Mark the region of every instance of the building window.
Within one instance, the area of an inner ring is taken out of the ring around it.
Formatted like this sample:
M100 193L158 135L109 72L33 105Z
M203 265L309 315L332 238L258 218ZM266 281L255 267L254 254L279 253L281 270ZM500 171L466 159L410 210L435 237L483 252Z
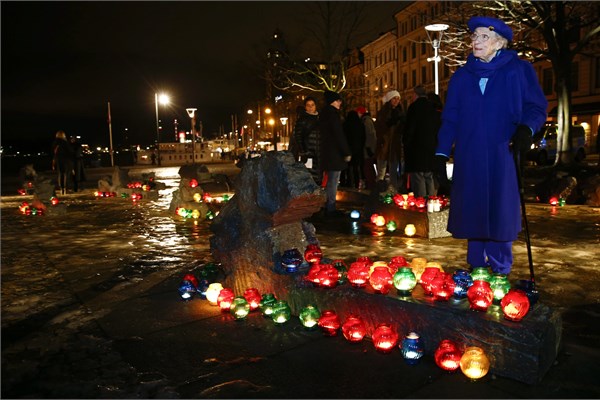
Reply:
M422 42L421 45L421 55L426 55L427 51L427 44L424 42Z
M422 66L421 69L421 83L426 83L428 81L427 76L427 70L426 66Z
M408 77L406 72L404 72L403 75L403 89L407 89L408 87Z
M407 49L408 48L404 47L402 49L402 60L403 62L407 62Z
M390 86L394 87L394 74L395 73L391 72L389 74L389 80Z
M416 83L417 81L417 73L416 69L413 69L412 72L412 86L414 87L418 84Z
M579 63L574 61L571 65L571 90L574 92L579 90Z
M553 75L551 67L543 70L543 80L542 84L543 90L545 95L551 95L553 92Z
M411 57L412 59L416 58L416 44L417 43L413 42L411 44Z

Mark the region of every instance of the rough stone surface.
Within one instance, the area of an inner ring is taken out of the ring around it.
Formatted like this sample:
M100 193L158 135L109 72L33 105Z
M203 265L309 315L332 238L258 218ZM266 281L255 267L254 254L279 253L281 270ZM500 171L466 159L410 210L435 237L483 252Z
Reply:
M405 226L409 224L415 225L416 231L415 235L420 237L431 238L438 238L451 236L447 229L449 211L448 207L439 212L432 212L430 213L425 210L406 209L399 207L394 204L384 204L380 202L371 202L365 210L366 217L369 217L372 213L376 213L385 217L386 221L392 220L396 222L398 230L403 231Z
M313 225L302 220L319 210L325 201L325 195L322 189L315 184L309 172L302 164L295 162L290 152L268 152L261 157L247 160L236 180L236 195L223 208L212 224L211 250L215 259L222 263L227 276L226 284L237 289L258 286L259 290L266 291L283 290L289 280L288 276L271 273L278 267L276 260L285 250L296 248L302 252L308 243L318 243Z

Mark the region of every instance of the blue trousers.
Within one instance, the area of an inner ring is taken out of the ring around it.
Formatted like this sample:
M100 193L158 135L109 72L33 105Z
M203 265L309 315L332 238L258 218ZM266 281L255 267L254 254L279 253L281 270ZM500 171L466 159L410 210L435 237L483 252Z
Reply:
M494 273L506 274L510 273L513 262L512 245L512 241L505 242L497 241L468 239L467 258L467 262L473 267L489 266Z

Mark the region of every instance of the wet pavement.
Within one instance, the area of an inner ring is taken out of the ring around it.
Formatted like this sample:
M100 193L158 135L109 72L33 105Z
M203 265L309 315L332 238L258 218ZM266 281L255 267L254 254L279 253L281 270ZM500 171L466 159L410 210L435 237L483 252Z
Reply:
M600 398L600 270L599 266L600 208L577 206L554 207L531 203L527 205L536 278L542 302L561 311L563 319L563 345L555 364L538 385L527 385L490 374L474 383L459 372L448 374L437 367L429 353L415 367L405 364L399 352L386 355L377 353L369 340L351 345L341 336L327 338L318 331L306 331L296 318L279 327L257 313L237 322L202 300L181 301L176 290L184 273L195 272L211 260L208 222L174 218L168 210L172 192L178 185L177 168L156 168L157 179L168 185L157 201L132 202L121 198L95 198L91 186L79 193L60 197L67 210L63 215L25 216L17 212L22 196L1 196L2 359L2 398ZM421 257L440 262L448 270L465 267L466 242L449 238L408 238L400 233L375 234L365 224L354 230L348 219L323 220L314 215L310 221L314 224L325 256L350 261L363 254L383 261L400 254L408 258ZM515 242L515 264L510 281L529 278L525 240ZM210 166L212 173L232 173L223 166ZM343 209L349 211L354 205L342 204ZM135 168L130 175L147 171Z

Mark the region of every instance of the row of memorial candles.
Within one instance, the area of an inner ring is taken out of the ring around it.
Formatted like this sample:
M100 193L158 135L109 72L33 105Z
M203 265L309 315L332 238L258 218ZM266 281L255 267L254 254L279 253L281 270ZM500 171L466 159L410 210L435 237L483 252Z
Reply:
M277 300L273 294L267 292L261 296L258 290L254 288L245 289L243 296L236 296L230 288L223 288L222 284L214 282L205 286L206 282L199 281L191 274L186 274L180 287L180 293L187 293L183 298L187 299L191 298L190 289L198 287L197 291L212 305L218 306L222 312L229 312L235 320L244 320L252 311L259 310L263 316L271 319L276 324L281 325L291 320L291 309L285 300ZM340 331L345 339L352 343L361 342L367 335L367 326L359 315L349 314L343 323L340 318L334 310L326 310L321 313L316 306L307 305L299 311L299 321L307 329L320 329L325 336L337 336ZM446 339L441 341L434 354L434 360L439 367L447 371L454 371L460 368L465 375L472 379L478 379L486 375L490 366L489 360L482 349L475 347L468 348L463 352L461 346L450 340ZM394 326L388 323L379 323L370 334L373 345L378 352L387 354L398 348L403 358L409 365L416 364L424 356L424 347L420 335L415 332L408 332L400 342L400 336Z

